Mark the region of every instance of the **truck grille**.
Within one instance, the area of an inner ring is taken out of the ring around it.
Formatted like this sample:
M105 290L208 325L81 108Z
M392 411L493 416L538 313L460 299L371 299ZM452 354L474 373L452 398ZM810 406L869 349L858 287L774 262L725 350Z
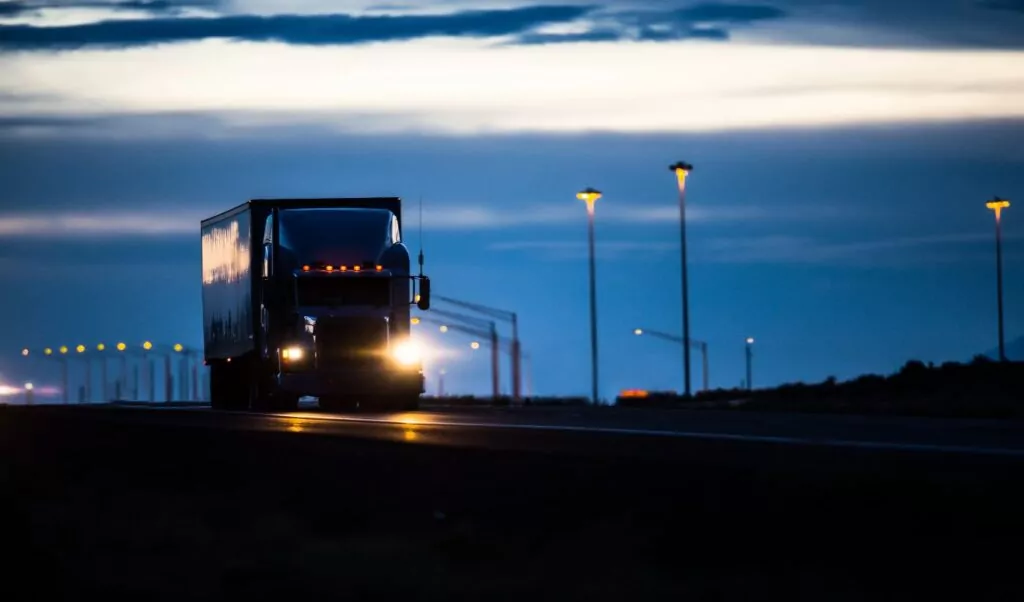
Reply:
M388 338L388 323L384 318L346 317L344 318L321 318L316 324L316 342L318 365L321 369L329 369L341 366L349 367L379 363L382 355L386 350Z
M314 276L303 276L297 280L298 305L303 306L365 306L382 307L390 304L390 290L391 280L387 278L368 276L328 276L324 277Z

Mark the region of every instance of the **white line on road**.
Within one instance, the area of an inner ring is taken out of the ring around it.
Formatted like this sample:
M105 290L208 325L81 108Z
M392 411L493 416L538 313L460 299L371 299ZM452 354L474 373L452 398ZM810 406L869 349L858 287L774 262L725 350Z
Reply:
M876 450L903 451L1024 457L1024 449L888 442L849 440L845 439L796 437L791 436L746 435L727 433L639 429L611 427L596 427L561 425L513 424L448 421L424 421L413 419L379 418L340 416L327 416L320 414L293 413L289 414L253 414L251 415L342 422L380 424L403 426L501 429L588 433L729 441L791 445L819 446Z

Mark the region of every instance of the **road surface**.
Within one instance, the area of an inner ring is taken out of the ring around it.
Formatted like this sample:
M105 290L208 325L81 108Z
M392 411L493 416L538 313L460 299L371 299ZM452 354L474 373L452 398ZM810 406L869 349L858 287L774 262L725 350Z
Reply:
M446 409L400 414L325 414L306 407L295 413L268 415L219 413L204 409L145 409L108 407L0 408L0 531L10 552L9 585L24 580L38 596L128 595L150 599L290 598L427 599L759 599L822 600L933 599L939 595L992 600L1022 599L1013 551L1024 534L1020 428L998 423L585 409Z

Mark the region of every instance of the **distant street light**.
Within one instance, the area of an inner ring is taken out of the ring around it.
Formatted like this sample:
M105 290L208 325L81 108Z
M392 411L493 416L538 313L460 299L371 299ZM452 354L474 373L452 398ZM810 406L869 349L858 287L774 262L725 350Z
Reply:
M754 338L747 338L745 342L746 344L745 348L746 368L746 383L748 391L753 391L752 382L752 348L755 341Z
M680 215L680 237L681 261L683 338L686 342L684 346L684 367L685 397L691 397L691 384L689 315L688 300L688 272L687 255L685 185L687 176L693 169L693 165L679 161L668 168L676 174L677 178Z
M991 201L986 203L986 207L995 213L996 241L997 279L998 334L999 350L999 359L1002 363L1007 361L1005 350L1003 307L1002 259L1001 242L1001 212L1010 206L1010 201L997 197Z
M709 375L708 346L706 341L701 341L690 339L690 346L698 348L701 351L702 357L703 391L709 391ZM648 330L641 328L637 328L633 331L636 336L650 336L679 344L685 347L685 338L655 330Z
M30 352L31 351L27 348L23 348L21 352L21 355L25 357L29 356Z
M478 350L481 346L479 342L475 341L474 341L470 343L470 345L471 349L476 350Z
M592 404L596 406L599 402L597 319L596 290L595 236L595 202L602 197L602 193L592 188L588 188L576 194L578 199L586 202L588 218L589 264L590 296L591 357L592 363Z
M100 352L99 358L101 365L101 380L102 402L106 403L110 400L108 382L108 374L107 357L105 353L106 349L106 345L103 343L99 343L96 348L98 352Z
M30 382L24 383L25 399L26 405L32 405L34 401L34 384Z

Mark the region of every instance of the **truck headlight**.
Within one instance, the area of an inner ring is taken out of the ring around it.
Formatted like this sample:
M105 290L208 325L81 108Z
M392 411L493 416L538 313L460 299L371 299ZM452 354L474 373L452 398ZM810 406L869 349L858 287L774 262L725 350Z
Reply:
M396 362L403 366L410 367L415 365L420 362L422 355L420 347L412 341L405 341L393 347L391 352L393 357Z
M281 350L281 357L286 361L301 361L305 355L305 350L301 347L294 346L292 347L288 347Z

